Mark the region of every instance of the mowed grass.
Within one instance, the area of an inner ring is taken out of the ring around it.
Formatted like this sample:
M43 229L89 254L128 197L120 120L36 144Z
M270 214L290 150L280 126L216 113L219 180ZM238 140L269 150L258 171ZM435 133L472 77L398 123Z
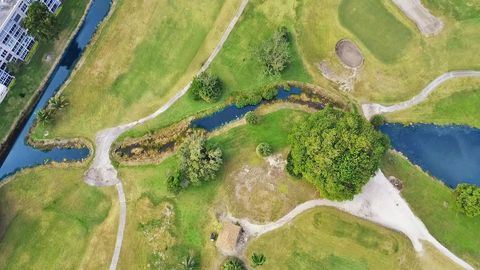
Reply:
M428 8L432 9L437 10L438 14L442 14L454 17L458 20L465 20L478 18L478 14L480 13L480 0L466 0L468 1L462 0L426 0L421 2Z
M404 51L412 39L412 35L411 30L398 20L386 9L381 0L367 0L363 1L349 0L342 0L339 7L338 12L339 18L342 25L356 35L359 40L380 60L386 63L391 63L396 61L402 57Z
M0 268L5 269L77 269L81 267L105 267L109 265L99 261L106 251L110 256L114 241L108 242L108 250L103 250L100 245L95 248L95 254L91 254L90 245L91 241L97 238L96 234L108 217L111 210L113 190L108 188L102 189L87 186L82 180L83 168L58 168L41 167L33 169L28 169L17 174L11 182L6 184L0 188L1 225L0 230ZM104 239L112 239L108 234L114 234L116 230L112 227L101 235Z
M92 44L86 51L76 72L72 75L69 83L65 86L64 93L70 101L70 106L56 120L52 126L46 127L52 137L83 137L93 140L95 133L102 129L138 119L155 111L184 86L201 66L215 46L239 6L240 0L224 2L220 0L200 1L135 1L117 0L114 5L112 15L100 30Z
M455 254L468 262L476 268L480 268L480 239L478 233L480 229L480 220L478 217L474 218L470 218L458 212L455 208L455 204L453 190L447 187L441 182L431 177L397 154L390 153L385 157L381 167L386 176L395 176L402 180L404 187L402 191L402 195L407 201L414 212L423 222L433 236Z
M15 73L16 81L5 99L0 105L0 143L4 141L9 132L29 103L52 66L55 59L63 53L63 49L78 24L85 11L86 7L89 2L88 0L67 0L62 2L62 8L57 18L61 28L59 37L56 41L40 42L37 50L29 62L24 64L18 74ZM44 61L48 55L51 61Z
M458 79L446 83L437 89L430 95L426 101L407 110L400 111L386 115L387 119L391 121L406 123L417 122L426 122L440 124L462 124L480 128L480 105L480 88L478 87L480 79Z
M358 74L354 90L350 93L361 103L366 102L375 102L385 104L392 104L406 100L416 95L430 82L445 72L455 70L480 70L480 55L476 52L480 50L480 12L475 12L475 16L468 20L459 20L434 6L428 5L433 14L440 17L444 23L444 29L436 36L429 38L423 37L413 23L390 1L378 1L395 19L410 30L411 36L410 41L401 52L401 56L395 62L385 63L380 60L357 33L349 30L341 22L340 1L330 0L301 0L298 5L297 11L299 20L297 21L298 45L300 54L303 58L306 67L313 78L314 83L327 89L338 88L335 84L322 77L318 64L325 59L337 71L344 70L335 53L335 44L341 39L347 38L353 41L359 48L365 58L365 62ZM368 32L387 31L389 26L380 22L362 30ZM467 6L465 1L465 5L458 5L464 12L472 12L476 9ZM397 32L387 32L382 35L389 37L397 37ZM377 16L368 10L365 15L371 16L374 20L378 20ZM351 1L360 6L371 1ZM386 39L382 36L376 43L384 43ZM353 17L349 20L361 22L359 18ZM432 0L428 2L443 2L440 0ZM398 45L393 44L394 49Z
M250 256L254 253L266 255L266 264L257 269L358 269L460 269L454 263L425 244L426 250L421 256L417 255L410 241L401 233L392 231L380 226L358 218L332 208L321 207L312 209L296 217L291 223L251 241L247 247L246 256Z
M291 0L276 1L272 0L252 0L248 4L243 14L219 54L212 64L209 70L220 77L223 82L225 91L220 101L214 104L210 104L193 100L187 95L182 98L163 114L152 120L127 132L124 136L137 137L179 121L198 112L221 106L228 98L236 96L240 93L251 91L267 84L279 83L288 80L295 80L305 82L311 82L310 76L303 66L303 61L298 52L297 45L297 33L294 27L298 18L295 11L298 2ZM291 48L290 53L292 62L282 74L275 76L265 76L263 70L254 55L255 49L272 36L275 31L282 26L287 27L291 33Z

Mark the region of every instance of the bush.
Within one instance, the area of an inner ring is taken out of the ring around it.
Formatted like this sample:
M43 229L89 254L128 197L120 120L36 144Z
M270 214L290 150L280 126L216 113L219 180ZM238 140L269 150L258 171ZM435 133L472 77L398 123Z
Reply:
M220 170L222 163L222 152L220 148L214 148L208 145L207 144L205 136L197 132L187 137L180 147L179 154L179 163L182 175L189 183L198 184L203 181L213 180L216 176L216 173Z
M371 118L370 122L374 127L378 129L378 128L384 124L385 124L385 117L381 114L376 114Z
M462 183L464 184L458 184L455 190L456 202L457 208L458 206L459 211L470 217L474 217L480 215L480 187L474 185Z
M294 175L301 175L315 186L325 198L336 200L351 200L355 194L359 193L364 184L374 175L378 168L381 160L389 146L389 142L387 137L374 129L363 117L358 114L337 110L327 105L326 108L313 114L293 128L292 132L289 136L289 141L291 145L291 158L289 162Z
M262 98L261 94L253 92L249 93L244 93L236 97L235 103L236 107L241 108L251 105L255 105L259 104L262 100Z
M182 187L181 182L181 175L180 171L176 171L173 175L169 176L167 180L167 190L172 193L177 194L181 191Z
M276 86L271 86L269 87L265 87L261 89L261 95L263 99L267 100L271 100L277 96L278 94L278 90Z
M256 153L260 156L265 157L271 155L273 152L272 147L267 143L260 143L256 148Z
M224 262L222 265L222 270L245 270L246 268L243 263L240 259L233 257L231 257L224 261Z
M221 81L218 76L212 75L206 72L204 72L196 76L195 76L190 87L189 91L194 100L202 99L207 102L213 102L217 101L220 97L223 91L223 86Z
M248 124L255 125L259 123L259 119L257 115L252 111L248 112L247 112L245 116L246 121Z
M281 73L288 65L291 61L290 51L289 36L287 29L284 27L274 33L273 37L263 43L255 52L257 59L262 66L266 75L275 75Z

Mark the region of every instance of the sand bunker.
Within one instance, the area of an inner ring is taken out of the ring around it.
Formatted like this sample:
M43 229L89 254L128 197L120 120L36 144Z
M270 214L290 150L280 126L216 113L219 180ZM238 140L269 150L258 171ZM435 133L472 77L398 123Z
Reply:
M405 15L415 23L421 32L425 36L432 36L439 33L443 28L443 24L441 20L431 14L428 9L425 8L419 0L393 0L396 6L400 8Z
M344 65L350 68L356 68L360 67L363 63L364 59L363 56L357 46L352 42L348 40L344 39L337 42L335 50L337 55L341 61Z

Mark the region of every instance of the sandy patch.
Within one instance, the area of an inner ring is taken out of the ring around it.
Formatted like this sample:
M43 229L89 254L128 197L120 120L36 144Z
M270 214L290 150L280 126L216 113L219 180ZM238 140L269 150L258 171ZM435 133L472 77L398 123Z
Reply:
M341 39L336 45L335 50L336 54L340 60L346 67L351 68L357 68L361 66L363 64L364 60L363 56L358 48L354 43L349 40L345 39Z
M393 0L394 4L411 20L413 21L424 36L432 36L438 34L443 28L443 22L438 18L432 15L429 10L425 8L419 0Z

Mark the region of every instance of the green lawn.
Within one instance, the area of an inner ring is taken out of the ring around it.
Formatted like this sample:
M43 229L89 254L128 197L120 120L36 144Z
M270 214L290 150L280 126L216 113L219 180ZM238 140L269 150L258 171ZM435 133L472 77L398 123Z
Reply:
M423 3L429 8L436 10L435 15L446 15L454 17L458 20L478 19L478 15L480 12L480 0L467 0L469 1L461 0L425 0L421 3Z
M281 228L271 232L251 241L247 248L247 257L254 253L263 253L266 257L266 264L257 269L353 269L457 269L456 265L427 246L425 253L420 256L416 254L411 243L403 234L389 230L380 226L355 217L335 209L322 207L310 210L300 215L291 223Z
M0 268L5 269L76 269L82 266L106 267L107 265L98 261L104 251L98 246L93 255L90 245L109 214L112 203L110 189L102 189L86 186L82 180L82 175L84 168L56 168L41 167L33 169L29 169L17 174L13 180L0 188L0 212L2 216L0 226ZM107 232L101 236L109 240L108 235L114 232ZM111 255L111 247L106 252ZM113 241L108 244L113 245Z
M480 90L478 86L480 79L457 79L459 80L449 81L437 89L430 95L426 101L407 110L400 111L386 115L387 119L391 121L407 123L416 122L426 122L440 124L462 124L480 128L480 105Z
M434 237L454 253L462 258L466 260L476 268L480 268L480 243L478 233L480 229L480 218L470 218L456 211L453 192L441 182L434 179L414 166L405 159L393 153L389 153L385 158L382 165L382 169L386 176L394 175L403 181L404 187L402 191L402 195L407 201L414 212L425 224Z
M38 93L36 91L52 66L55 59L63 53L63 48L78 24L85 10L89 0L67 0L62 2L62 9L58 16L58 20L61 27L61 33L57 41L49 42L41 42L36 52L28 63L22 66L19 73L15 75L16 79L16 83L11 89L5 100L0 105L0 143L2 143L21 114L29 104L32 97ZM45 61L46 56L50 57L51 61Z
M386 63L392 63L398 61L402 56L404 51L409 45L412 38L411 30L394 17L395 16L389 12L383 4L381 0L367 0L363 1L353 0L342 0L338 10L338 14L341 24L347 29L356 35L361 42L380 60Z

